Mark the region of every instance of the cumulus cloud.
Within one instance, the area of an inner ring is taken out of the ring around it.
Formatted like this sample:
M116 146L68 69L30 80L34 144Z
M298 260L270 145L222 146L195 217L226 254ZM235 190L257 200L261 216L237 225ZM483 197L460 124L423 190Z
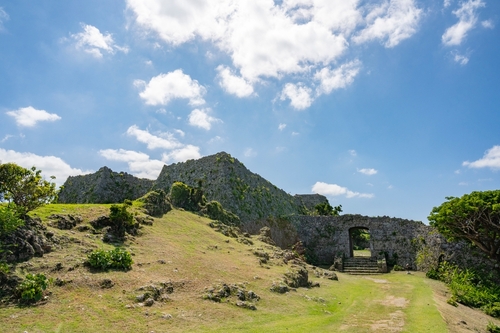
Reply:
M496 145L486 151L483 157L480 159L472 162L466 161L463 162L462 165L471 168L489 168L495 170L500 169L500 146Z
M14 118L18 126L25 127L34 127L38 122L47 121L51 122L52 121L60 120L62 118L56 114L51 114L44 110L37 110L31 106L20 108L21 109L6 112L6 114Z
M127 162L130 172L136 176L141 178L156 179L165 163L161 161L152 159L145 153L128 150L120 149L117 150L113 149L105 149L99 151L99 154L106 159L112 161Z
M414 0L381 0L379 5L352 0L335 1L327 0L286 0L280 1L258 0L173 0L169 1L153 0L127 0L127 8L134 18L138 28L156 35L168 44L175 46L197 39L211 42L221 51L226 53L232 60L231 66L222 66L217 67L219 83L224 90L239 97L246 97L254 94L254 86L271 78L285 81L285 90L282 96L291 100L293 108L302 109L309 107L312 101L310 89L288 82L290 76L301 77L300 81L307 82L313 79L313 74L323 69L324 82L321 87L321 93L329 93L337 87L344 87L352 81L357 72L354 68L348 73L339 73L331 69L350 46L349 40L361 43L376 39L380 40L388 47L393 47L416 32L420 21L422 10L417 7Z
M492 29L494 28L494 24L492 20L484 20L486 21L482 21L481 24L484 28L491 29Z
M332 70L326 67L317 72L314 76L316 80L320 81L320 85L317 90L318 95L321 94L329 94L333 90L344 88L353 82L355 77L359 72L361 66L361 62L359 60L355 60L348 63L342 65L337 68Z
M193 80L189 75L183 73L182 69L178 69L174 71L164 74L160 74L154 77L147 83L141 80L137 80L133 83L139 88L143 88L143 91L138 94L144 100L147 105L167 105L172 99L188 99L190 105L201 105L205 103L203 96L206 92L206 90L203 86L199 84L197 80Z
M4 10L1 6L0 9L0 31L3 31L4 29L4 25L3 25L5 21L9 20L9 16Z
M194 109L190 114L188 118L189 122L189 124L193 126L202 128L206 130L210 130L213 123L220 122L222 120L212 117L209 115L210 109Z
M377 174L379 172L375 169L371 168L364 168L356 170L360 173L364 174L365 175L369 175L369 176Z
M469 62L469 58L466 56L456 53L455 53L453 57L454 61L459 64L463 66L464 65L465 65Z
M164 149L170 151L162 153L162 164L172 161L177 162L181 162L191 159L200 158L199 147L193 145L180 143L171 133L161 133L158 135L154 135L133 125L127 131L127 135L134 137L140 142L145 143L148 149ZM141 152L130 151L121 149L119 150L108 149L102 151L108 159L127 162L131 171L140 173L140 169L136 166L144 164L150 167L142 175L147 178L154 178L158 168L161 169L158 160L150 160L148 155ZM183 131L176 130L179 132L183 135Z
M345 187L340 186L336 184L329 184L322 182L316 182L312 188L312 192L324 195L331 196L344 196L347 198L352 198L356 197L365 198L371 198L375 195L364 193L354 192L350 190Z
M192 145L187 145L183 147L182 148L176 149L168 153L164 153L162 156L162 160L166 162L182 162L186 161L190 159L198 159L202 156L201 155L199 151L199 147Z
M442 43L446 46L453 46L460 45L466 37L468 32L475 27L478 19L477 9L485 6L485 3L481 0L469 0L461 3L461 7L456 10L452 12L459 20L457 23L448 28L442 36Z
M178 148L182 146L182 144L176 140L172 133L161 133L162 137L154 135L145 130L141 130L137 125L133 125L128 128L126 133L130 136L135 137L138 141L146 144L148 149L158 149L156 148L171 149Z
M0 148L0 163L15 163L25 168L30 168L34 166L39 170L42 170L42 174L45 179L52 181L49 177L54 176L57 178L53 181L59 186L63 184L69 176L73 176L85 174L93 172L89 170L82 170L77 168L73 168L67 163L60 158L55 156L42 156L27 152L18 152L11 150L7 150Z
M280 99L282 100L289 99L292 107L298 110L302 110L309 107L312 103L313 99L311 96L312 91L310 88L300 84L287 83L283 89L281 93Z
M357 156L357 152L354 150L349 150L349 154L354 157Z
M367 26L352 38L355 43L362 43L376 39L382 41L386 47L390 48L396 46L402 41L410 37L416 33L420 19L422 15L422 9L417 7L414 0L392 0L388 1L384 1L378 6L373 6L367 15L365 19Z
M283 123L280 123L278 127L279 130L281 131L285 129L287 125Z
M221 65L217 67L219 80L219 84L225 91L238 97L247 97L252 95L254 91L253 86L243 78L238 76L234 75L231 70L227 67Z
M82 50L96 58L103 58L103 52L110 54L114 54L117 50L126 53L128 52L128 48L124 47L118 46L113 39L112 35L108 33L102 34L99 29L91 25L81 23L83 31L75 34L71 34L71 38L75 41L75 47L80 50Z

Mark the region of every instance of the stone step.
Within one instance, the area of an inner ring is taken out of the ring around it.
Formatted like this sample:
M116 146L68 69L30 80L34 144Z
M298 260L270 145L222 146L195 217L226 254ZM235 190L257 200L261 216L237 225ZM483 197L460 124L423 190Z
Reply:
M344 260L344 272L348 274L355 275L370 275L381 274L379 271L377 260L369 257L356 257L354 258L349 258Z

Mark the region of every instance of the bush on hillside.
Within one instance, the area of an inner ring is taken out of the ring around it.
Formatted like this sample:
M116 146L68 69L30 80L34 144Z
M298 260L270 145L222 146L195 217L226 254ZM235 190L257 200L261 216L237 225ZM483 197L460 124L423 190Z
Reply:
M486 313L492 316L496 317L500 316L500 286L489 276L479 273L472 269L462 269L455 265L444 261L439 266L437 270L429 270L426 275L431 278L436 278L446 283L450 289L453 300L464 305L476 308L480 308Z
M202 208L201 212L205 214L210 218L214 220L217 220L227 225L231 225L240 226L240 220L238 216L229 211L225 210L219 202L215 201L210 201Z
M19 299L21 303L29 304L37 302L41 299L43 295L43 291L46 290L49 281L44 274L39 273L34 275L32 274L27 274L25 280L18 285L16 289L16 294Z
M111 233L116 237L120 238L124 238L125 232L134 233L130 231L134 229L134 224L133 217L131 213L126 210L129 204L125 203L122 205L112 205L110 208L110 213L109 217L111 224Z
M24 221L18 215L15 209L8 206L0 206L0 237L7 235L16 230L20 226L24 225Z
M161 217L172 209L172 206L168 199L167 195L162 189L154 191L149 192L145 195L137 200L138 201L143 203L143 207L148 215L157 217Z
M122 270L130 270L133 262L131 255L128 251L118 248L114 248L116 249L110 251L100 250L95 250L88 255L88 264L93 268L101 270L115 269Z

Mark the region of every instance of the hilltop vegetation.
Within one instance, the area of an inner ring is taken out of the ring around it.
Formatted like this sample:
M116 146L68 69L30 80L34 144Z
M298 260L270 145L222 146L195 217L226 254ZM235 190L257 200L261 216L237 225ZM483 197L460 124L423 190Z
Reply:
M229 154L222 152L198 159L164 166L156 181L136 178L125 173L116 173L104 167L94 174L68 178L59 194L59 203L119 203L126 199L134 200L144 195L151 190L161 190L168 194L174 182L181 182L193 188L201 190L208 201L217 201L228 211L238 216L242 223L244 228L251 228L250 223L272 217L280 217L313 212L316 205L320 203L327 203L327 199L320 195L297 195L293 196L278 188L257 174L251 172L240 162Z

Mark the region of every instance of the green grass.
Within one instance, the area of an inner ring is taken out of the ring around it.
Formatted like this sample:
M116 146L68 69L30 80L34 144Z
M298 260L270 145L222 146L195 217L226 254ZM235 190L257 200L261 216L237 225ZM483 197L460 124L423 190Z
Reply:
M401 332L446 332L447 328L432 299L432 292L423 275L399 272L371 277L352 276L339 273L339 281L316 279L310 271L309 278L322 284L320 288L301 288L283 295L268 291L273 282L280 279L290 267L279 260L273 260L270 265L261 265L251 251L257 246L272 254L275 249L253 238L254 246L243 245L214 231L208 226L209 220L190 213L174 210L143 229L143 236L131 238L124 247L133 254L134 264L129 272L114 271L93 273L78 263L84 261L90 248L113 249L110 245L102 243L98 236L49 228L56 233L56 237L66 236L74 240L56 251L30 261L30 265L21 264L14 268L19 274L44 272L50 277L74 281L62 287L51 286L48 302L34 307L0 306L1 331L10 332L151 332L354 332L389 331L391 327L399 327ZM204 288L221 282L230 283L247 282L247 288L260 296L256 311L247 310L228 303L216 303L201 299ZM125 307L134 304L138 287L160 281L171 281L180 284L170 296L171 302L157 303L151 307ZM109 212L109 205L50 205L33 212L44 219L52 213L76 212L84 218L84 223L100 214ZM110 289L101 289L97 283L104 278L110 278L116 285ZM64 269L60 271L52 270L56 263L63 263ZM171 319L163 318L170 313ZM163 265L158 260L167 261Z

